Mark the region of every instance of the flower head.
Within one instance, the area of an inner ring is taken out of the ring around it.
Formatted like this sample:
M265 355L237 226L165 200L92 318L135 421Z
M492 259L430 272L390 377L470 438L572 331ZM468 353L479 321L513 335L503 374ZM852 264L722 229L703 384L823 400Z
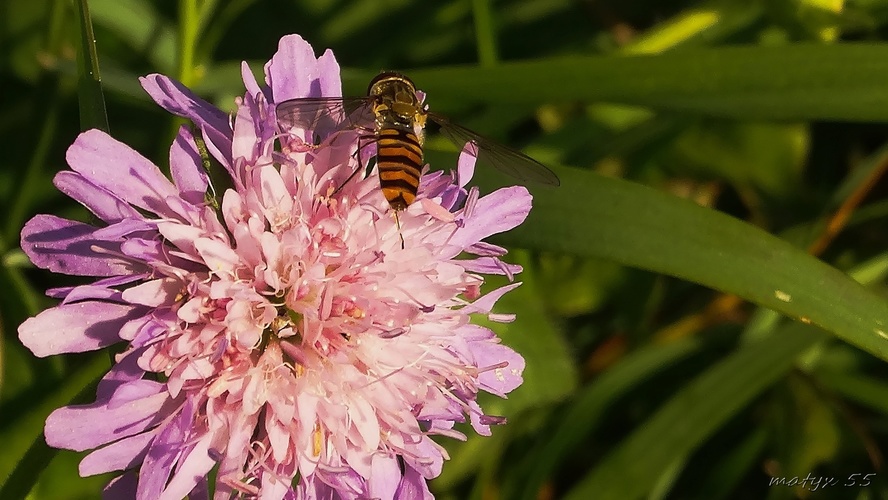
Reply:
M358 169L356 132L322 123L310 130L279 130L274 104L293 98L341 95L338 66L330 51L318 58L299 36L286 36L265 69L265 85L260 85L244 65L245 94L231 117L195 96L180 84L159 74L142 78L143 87L162 108L194 121L207 148L225 172L227 189L212 184L192 132L183 126L170 149L171 181L139 153L99 131L83 132L66 153L71 170L57 174L55 184L106 223L101 228L44 214L33 218L22 231L22 246L36 265L56 272L98 278L89 284L47 292L62 302L20 325L20 340L38 356L99 349L121 341L127 345L99 386L94 404L57 409L46 421L45 435L50 446L91 451L80 464L81 475L126 470L107 491L143 499L175 499L209 492L208 474L216 466L216 499L236 494L264 498L430 498L426 481L439 475L446 453L430 435L463 436L452 425L465 420L484 436L502 418L484 414L475 399L480 390L503 396L521 383L522 357L503 345L490 330L470 323L470 313L490 313L495 301L518 283L481 295L482 273L512 275L521 269L498 259L506 251L481 239L521 224L530 209L530 194L522 187L505 188L483 197L465 186L472 173L474 158L468 149L460 156L457 174L427 173L422 177L417 201L401 214L398 227L373 175L344 182Z

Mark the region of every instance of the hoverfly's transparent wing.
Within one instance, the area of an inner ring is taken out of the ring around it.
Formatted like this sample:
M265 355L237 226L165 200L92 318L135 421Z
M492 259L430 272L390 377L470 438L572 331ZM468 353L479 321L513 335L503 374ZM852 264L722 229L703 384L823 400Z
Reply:
M523 182L560 186L560 181L556 174L541 163L515 150L484 137L471 130L451 122L445 117L429 112L428 117L440 126L440 132L462 149L467 142L474 142L478 148L478 161L487 164L508 175Z
M276 105L276 115L278 123L282 131L286 131L292 128L299 128L307 130L315 130L319 128L331 129L358 128L373 128L375 116L372 110L371 101L366 97L321 97L317 98L300 98L288 100Z

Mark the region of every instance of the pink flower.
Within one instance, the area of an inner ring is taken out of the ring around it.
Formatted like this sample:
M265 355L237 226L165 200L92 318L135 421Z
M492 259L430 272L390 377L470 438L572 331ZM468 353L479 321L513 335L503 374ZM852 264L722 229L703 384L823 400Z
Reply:
M66 153L71 170L57 174L55 184L107 223L100 228L47 215L35 216L22 231L22 246L35 265L58 272L99 278L91 284L48 291L62 303L24 322L19 329L21 341L38 356L95 350L123 341L128 345L99 385L95 404L59 408L46 420L46 441L54 447L92 451L80 464L81 475L126 471L108 486L107 494L142 499L174 499L209 495L208 473L218 465L215 498L228 498L234 493L261 498L431 498L426 481L439 475L447 454L430 436L464 437L452 425L467 420L483 436L503 418L485 415L475 399L480 390L503 396L520 385L523 360L487 329L470 323L470 313L489 313L495 302L518 283L481 295L482 273L512 275L521 269L500 260L505 250L481 240L521 224L530 209L531 197L523 187L504 188L484 197L464 188L473 171L474 156L464 151L455 176L438 172L424 174L416 203L400 214L400 231L373 175L341 184L359 167L355 154L357 133L330 127L279 132L275 117L275 103L296 97L340 95L339 68L330 51L316 59L310 46L298 36L286 36L265 69L267 86L261 86L244 65L245 94L231 118L164 75L143 77L142 85L164 109L195 121L210 152L226 171L231 189L211 186L192 134L183 126L170 150L171 182L142 155L98 130L82 133ZM206 202L208 189L219 203Z

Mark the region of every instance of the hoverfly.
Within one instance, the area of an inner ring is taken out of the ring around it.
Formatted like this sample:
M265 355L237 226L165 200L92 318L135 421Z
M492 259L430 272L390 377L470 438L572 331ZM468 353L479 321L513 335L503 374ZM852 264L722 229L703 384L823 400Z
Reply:
M370 82L367 97L336 97L298 98L279 103L276 108L277 120L283 132L293 127L312 129L322 120L331 119L342 127L365 131L366 135L359 138L358 155L362 146L361 139L377 143L376 157L381 189L391 207L396 213L407 208L416 198L423 162L424 129L428 119L439 125L442 133L461 148L468 142L475 142L478 152L478 160L524 182L533 182L556 186L560 184L558 177L541 163L519 152L485 138L470 130L451 122L447 118L429 111L418 95L414 83L406 76L392 72L382 72Z

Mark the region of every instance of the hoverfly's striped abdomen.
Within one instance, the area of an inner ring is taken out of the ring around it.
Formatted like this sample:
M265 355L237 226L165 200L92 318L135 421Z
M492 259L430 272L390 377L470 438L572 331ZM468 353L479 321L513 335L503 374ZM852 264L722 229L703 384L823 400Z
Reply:
M394 210L403 210L413 203L417 192L421 174L422 164L422 147L416 135L412 132L395 127L386 127L378 130L377 151L377 164L381 188L386 199Z

